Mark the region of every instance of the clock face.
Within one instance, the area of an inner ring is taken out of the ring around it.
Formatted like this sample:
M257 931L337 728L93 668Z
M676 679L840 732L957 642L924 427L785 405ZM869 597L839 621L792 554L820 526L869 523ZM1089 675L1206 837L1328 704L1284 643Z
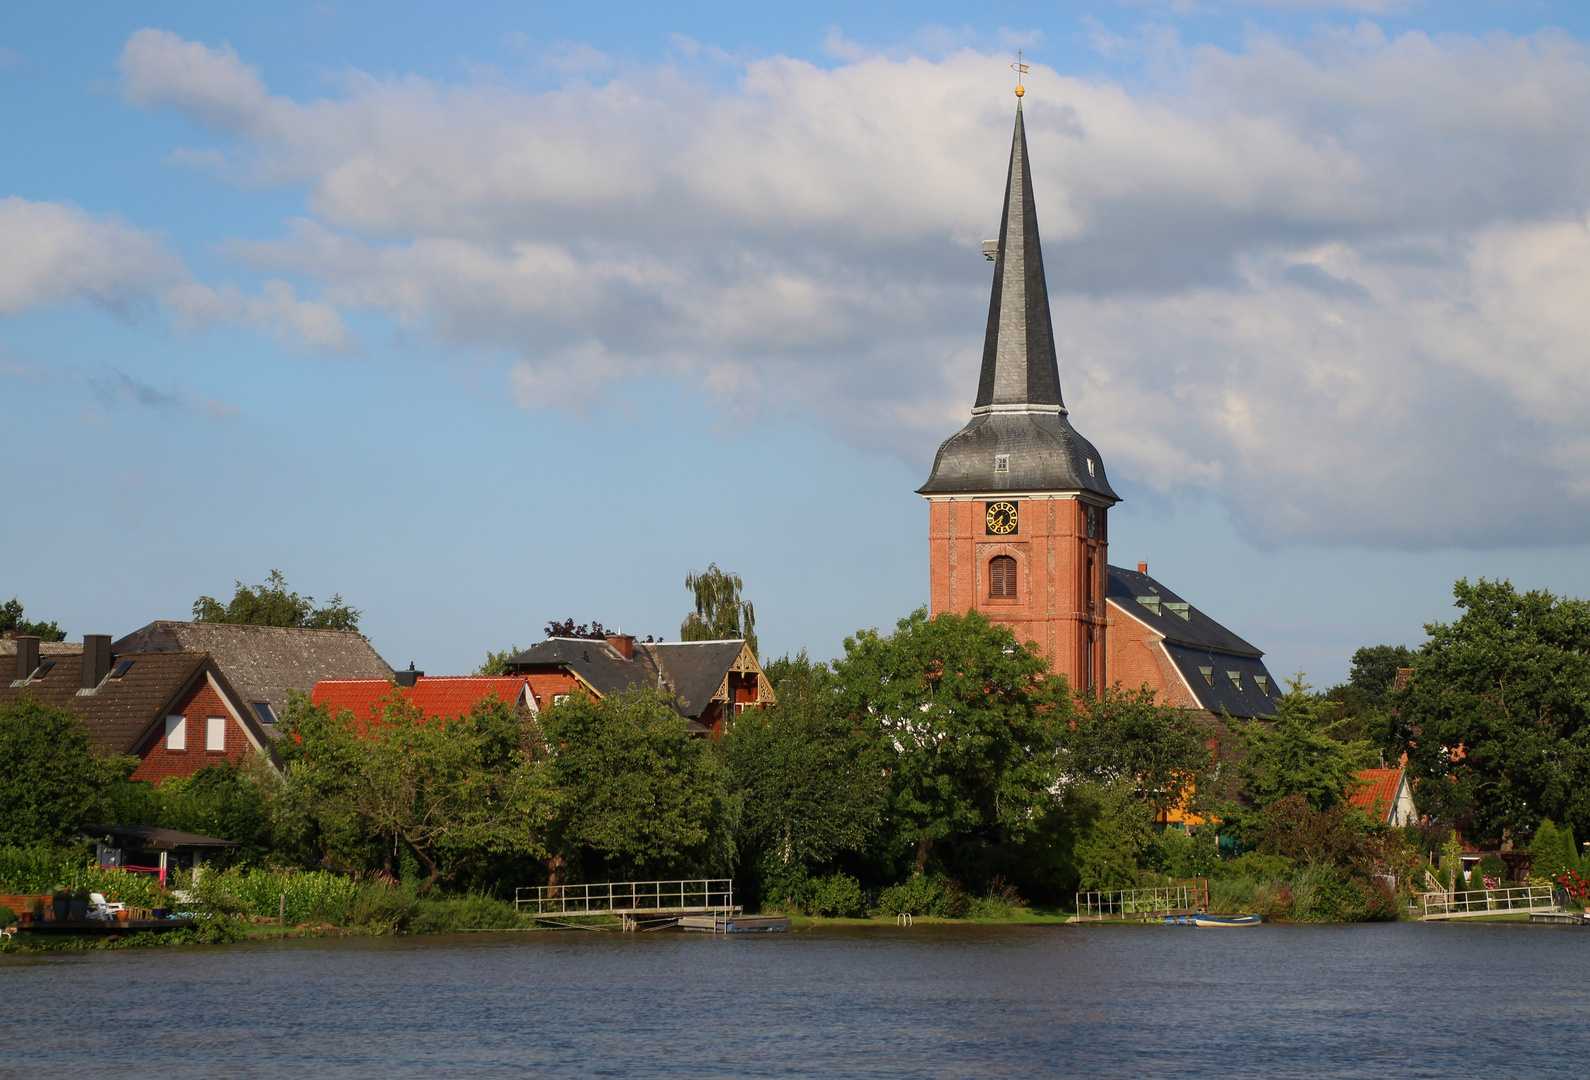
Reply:
M1015 503L1008 501L999 501L986 504L986 530L989 535L1008 535L1016 532L1018 527L1018 509Z

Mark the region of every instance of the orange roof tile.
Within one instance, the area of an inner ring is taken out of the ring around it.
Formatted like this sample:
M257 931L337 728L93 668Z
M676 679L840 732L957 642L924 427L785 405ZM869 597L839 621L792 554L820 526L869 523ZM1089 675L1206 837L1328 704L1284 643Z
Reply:
M524 676L482 676L432 677L421 676L413 687L397 687L388 679L328 679L317 682L311 695L311 702L336 710L349 709L360 719L378 719L382 701L395 690L426 717L456 717L466 715L478 704L491 695L514 707L527 691L528 681Z
M1404 770L1399 769L1370 769L1360 771L1356 776L1361 785L1350 794L1350 803L1383 820L1392 812Z

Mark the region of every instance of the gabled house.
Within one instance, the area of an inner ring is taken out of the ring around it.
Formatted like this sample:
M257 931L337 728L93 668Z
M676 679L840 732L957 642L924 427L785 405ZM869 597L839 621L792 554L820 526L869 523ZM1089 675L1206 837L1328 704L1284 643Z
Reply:
M577 687L599 698L639 688L665 691L674 710L689 721L688 728L696 733L723 732L725 720L748 708L758 708L775 703L773 688L746 642L740 639L691 642L638 642L630 635L610 635L606 639L550 638L507 660L507 671L528 677L539 692L555 699Z
M522 676L478 676L432 677L411 670L397 673L395 682L391 679L325 679L316 684L311 695L312 704L327 706L333 712L350 711L358 721L379 720L383 702L395 691L425 717L462 717L492 695L517 712L533 715L540 709L528 679Z
M228 680L245 696L250 708L272 736L285 707L289 690L309 694L320 680L333 678L389 680L394 672L360 633L345 631L160 620L147 625L115 642L111 649L118 655L183 651L208 652Z
M1420 823L1404 768L1381 768L1360 771L1357 775L1359 785L1349 796L1350 804L1363 810L1377 821L1399 827Z
M246 699L236 691L208 653L188 651L119 656L112 652L110 635L87 635L79 653L43 653L36 638L18 638L12 679L0 681L0 705L29 697L70 709L83 720L96 751L106 755L134 755L142 760L130 778L157 782L171 776L187 776L208 765L237 762L272 743Z

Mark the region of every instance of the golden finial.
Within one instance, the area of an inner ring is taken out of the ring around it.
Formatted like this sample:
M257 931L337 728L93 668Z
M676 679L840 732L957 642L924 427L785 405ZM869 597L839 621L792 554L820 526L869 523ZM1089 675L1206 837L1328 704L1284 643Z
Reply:
M1015 88L1015 95L1019 98L1023 97L1025 91L1022 82L1022 77L1029 71L1029 66L1021 62L1023 53L1022 50L1018 49L1018 60L1009 66L1016 71L1018 77L1017 84Z

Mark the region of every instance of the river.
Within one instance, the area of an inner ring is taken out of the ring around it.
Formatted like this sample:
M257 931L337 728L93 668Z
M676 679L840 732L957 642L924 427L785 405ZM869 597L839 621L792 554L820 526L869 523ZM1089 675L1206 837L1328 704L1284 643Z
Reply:
M827 928L759 938L576 932L299 941L0 957L0 1077L376 1077L382 1079L523 1075L733 1077L1145 1077L1563 1077L1590 1073L1590 1003L1585 992L1590 930L1511 924L1403 924L1345 927L1270 925L1253 928L919 926L913 929Z

